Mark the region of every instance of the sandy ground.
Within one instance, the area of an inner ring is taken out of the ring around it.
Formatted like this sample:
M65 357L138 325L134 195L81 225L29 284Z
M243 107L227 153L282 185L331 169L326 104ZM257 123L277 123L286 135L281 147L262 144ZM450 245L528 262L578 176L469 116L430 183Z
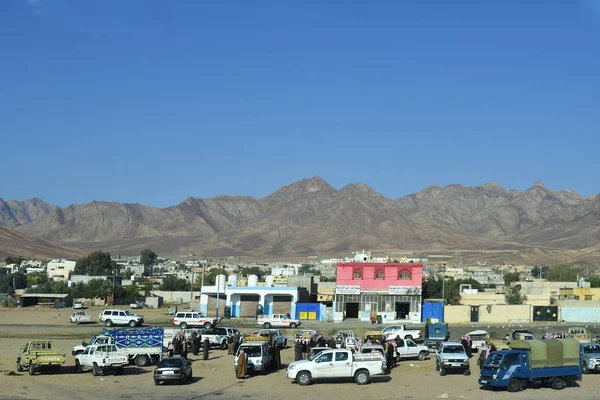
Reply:
M456 375L440 376L434 371L434 360L418 361L404 361L387 376L376 377L371 385L359 386L348 380L337 380L316 383L307 387L302 387L286 379L284 369L266 375L254 376L244 380L235 379L232 356L227 356L226 351L212 350L208 362L192 355L194 379L192 383L180 386L174 385L154 386L152 376L153 367L141 368L130 366L122 376L95 377L90 373L76 375L74 369L74 359L71 355L71 347L101 331L102 325L76 326L68 323L69 310L9 309L0 311L0 398L57 399L90 399L100 395L104 398L135 399L141 398L154 399L180 398L185 399L236 399L245 398L268 399L301 399L324 398L363 399L511 399L600 399L600 375L587 375L577 386L560 391L544 388L529 388L520 393L512 394L502 391L482 390L477 382L478 368L474 364L471 376ZM15 362L19 350L27 341L35 338L44 339L53 339L58 349L67 354L67 363L60 374L30 376L26 373L22 374L16 373ZM169 318L163 310L143 310L144 317L157 323L168 322ZM289 348L282 352L282 361L285 365L293 360L293 350ZM94 310L93 315L96 320L99 310ZM241 331L251 331L250 327Z

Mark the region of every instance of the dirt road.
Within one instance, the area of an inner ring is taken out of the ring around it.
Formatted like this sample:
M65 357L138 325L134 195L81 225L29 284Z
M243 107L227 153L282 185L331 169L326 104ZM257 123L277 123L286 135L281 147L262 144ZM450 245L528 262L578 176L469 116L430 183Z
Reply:
M212 350L208 362L192 355L194 380L191 384L154 387L152 376L153 368L127 367L124 375L95 377L90 373L75 375L74 358L70 355L72 347L103 328L98 324L86 327L69 325L67 321L69 310L0 310L0 398L29 399L92 399L98 397L120 399L170 399L174 397L184 399L236 399L245 398L268 399L310 399L314 398L355 399L434 399L438 398L459 399L562 399L600 399L600 375L587 375L578 386L559 391L546 388L530 388L514 395L503 391L496 392L481 390L477 382L478 367L474 364L472 376L452 375L442 377L434 371L434 359L423 361L404 361L387 376L375 378L372 384L361 387L350 381L330 381L302 387L285 378L285 369L265 375L256 376L243 380L237 380L234 373L232 356L227 356L226 351ZM59 351L67 353L67 363L60 375L32 375L16 373L15 362L20 347L33 338L53 339ZM282 352L282 363L287 364L293 360L293 350L289 348ZM155 311L143 310L145 317Z

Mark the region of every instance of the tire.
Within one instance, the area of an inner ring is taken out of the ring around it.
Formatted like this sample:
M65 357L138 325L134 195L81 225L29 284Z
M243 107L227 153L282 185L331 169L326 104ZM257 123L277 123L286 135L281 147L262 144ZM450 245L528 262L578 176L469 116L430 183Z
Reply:
M31 376L35 375L37 371L36 370L36 366L34 364L30 364L29 367L29 371L28 371L30 376Z
M358 385L365 385L369 383L370 381L370 376L367 370L360 370L355 373L354 379L355 381Z
M79 374L84 372L82 367L78 360L76 360L76 373L78 373Z
M583 362L581 367L582 369L582 373L585 374L589 374L590 372L590 370L588 368L586 363L584 362Z
M135 320L131 320L128 325L131 327L136 327L137 323Z
M188 325L186 322L182 322L180 325L180 328L183 329L187 329Z
M419 353L418 358L419 361L424 361L426 359L427 355L428 354L424 351L423 351Z
M212 328L212 324L209 322L205 322L203 326L204 326L205 329L210 329Z
M136 366L140 367L144 367L148 365L150 361L148 357L144 355L141 355L135 358L135 362Z
M446 376L447 372L445 368L440 366L439 368L439 372L440 376Z
M271 324L267 322L263 324L263 326L265 329L269 329L271 328Z
M565 388L566 386L566 384L565 380L559 377L553 380L551 387L556 390L561 390Z
M102 371L102 367L101 369L95 362L92 368L92 372L94 376L98 376L101 375Z
M523 389L522 384L522 382L518 379L514 378L510 380L507 387L507 391L510 392L518 392L522 390Z
M221 350L225 350L229 347L228 346L226 341L222 341L220 348Z
M106 320L105 322L105 326L108 327L109 327L113 326L113 322L110 320Z
M297 328L297 324L295 323L291 323L290 326L290 328L294 329Z
M407 335L403 338L406 340L409 339L407 340L411 340L413 339L412 335Z
M17 372L21 372L19 373L23 372L23 368L21 364L17 362L17 365L16 366Z
M307 371L302 371L298 373L296 377L296 381L299 385L304 386L310 385L312 382L312 378L311 374Z
M439 365L436 361L435 368L436 373L438 370L439 372Z

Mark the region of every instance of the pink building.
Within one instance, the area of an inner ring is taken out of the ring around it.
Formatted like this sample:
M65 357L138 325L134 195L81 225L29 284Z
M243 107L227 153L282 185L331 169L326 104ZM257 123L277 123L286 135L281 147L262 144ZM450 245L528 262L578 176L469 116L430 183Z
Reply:
M422 264L400 263L374 263L353 262L337 264L336 293L334 311L334 320L341 320L348 318L358 318L367 321L373 316L380 316L385 323L401 321L420 322L421 315Z

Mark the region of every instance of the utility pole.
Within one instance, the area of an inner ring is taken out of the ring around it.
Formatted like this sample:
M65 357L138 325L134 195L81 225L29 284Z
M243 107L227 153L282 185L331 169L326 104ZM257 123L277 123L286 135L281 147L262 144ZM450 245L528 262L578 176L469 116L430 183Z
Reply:
M115 291L116 273L116 267L117 269L116 265L115 268L113 270L113 283L112 294L113 300L113 304L114 306L116 302L115 299Z
M194 258L193 263L191 269L191 276L190 295L190 304L194 299L193 295L194 289L194 280L195 260Z

